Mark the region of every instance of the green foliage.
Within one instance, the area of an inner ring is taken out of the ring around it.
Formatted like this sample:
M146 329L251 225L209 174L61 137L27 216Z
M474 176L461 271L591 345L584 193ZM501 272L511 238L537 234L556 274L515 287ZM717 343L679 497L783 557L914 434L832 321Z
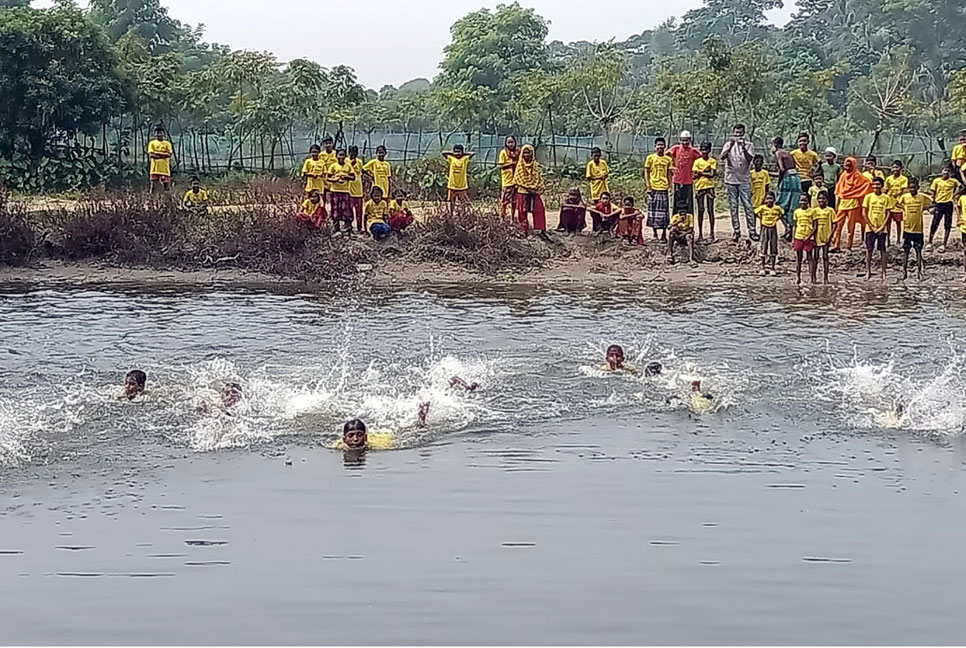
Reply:
M26 150L30 155L40 155L48 144L63 140L75 133L93 133L122 107L122 86L115 54L101 31L79 10L65 7L46 10L23 8L4 9L0 27L0 155L9 155L16 149Z
M17 151L7 158L0 158L0 182L9 188L22 193L38 193L44 191L61 191L92 187L109 182L114 183L135 178L139 175L131 166L118 164L116 155L105 156L100 153L74 146L69 148L59 148L40 158L31 157Z

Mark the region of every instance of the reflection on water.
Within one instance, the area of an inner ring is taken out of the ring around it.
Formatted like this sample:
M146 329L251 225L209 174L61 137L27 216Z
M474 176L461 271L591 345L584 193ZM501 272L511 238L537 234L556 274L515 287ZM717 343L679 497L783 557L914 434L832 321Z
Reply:
M639 288L427 287L423 292L320 294L246 291L24 290L0 292L0 525L0 587L12 641L464 643L817 642L949 641L962 636L958 597L964 456L962 314L957 291L933 287L658 286ZM397 439L400 451L356 453L327 450L346 419L357 416ZM605 348L620 343L635 366L660 362L660 376L602 371ZM134 403L117 399L124 372L136 366L148 372L148 392ZM242 401L220 408L220 390L230 381L242 385ZM690 395L695 380L714 397L708 408L695 408ZM471 394L449 386L454 374L483 386ZM427 427L415 423L421 402L432 403Z

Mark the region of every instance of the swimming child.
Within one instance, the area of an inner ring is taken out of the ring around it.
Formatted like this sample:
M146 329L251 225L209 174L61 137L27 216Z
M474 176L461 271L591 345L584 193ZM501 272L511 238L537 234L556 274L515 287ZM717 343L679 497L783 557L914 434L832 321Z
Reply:
M378 433L368 434L366 424L359 419L352 419L344 424L343 428L342 439L329 446L333 449L352 451L379 450L389 450L395 448L395 440L392 434L386 433Z
M481 386L475 382L470 383L458 376L453 376L450 381L450 387L459 387L465 391L472 392L479 388Z
M243 398L241 385L235 382L228 382L223 388L221 392L221 403L223 408L230 408L239 403Z
M663 371L663 367L661 363L656 361L648 363L645 367L644 373L645 377L655 377L661 375Z
M605 357L606 363L604 370L608 372L624 371L636 373L636 368L625 362L624 349L619 345L614 344L607 348Z
M146 373L141 370L131 370L126 374L123 387L123 392L120 398L125 398L128 400L133 400L138 396L144 393L146 384Z
M713 404L714 397L709 393L702 391L702 384L700 380L694 380L691 384L690 403L691 409L694 413L701 414L708 412L711 408Z

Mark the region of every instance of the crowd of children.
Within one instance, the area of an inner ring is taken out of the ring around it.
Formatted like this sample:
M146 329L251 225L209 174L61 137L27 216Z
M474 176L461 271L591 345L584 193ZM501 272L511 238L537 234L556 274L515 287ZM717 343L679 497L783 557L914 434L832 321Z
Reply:
M861 169L857 157L846 156L840 165L838 152L830 146L820 158L806 133L798 136L796 149L786 152L781 136L772 141L775 171L765 169L765 160L744 137L744 126L739 123L717 158L709 142L694 146L689 131L682 132L678 143L669 148L663 136L655 139L654 151L646 156L643 172L647 196L646 211L639 210L632 195L613 201L609 186L610 168L599 147L592 148L585 172L590 197L586 203L579 188L570 189L562 203L557 231L572 237L586 229L589 213L592 233L623 239L628 245L644 245L645 226L673 263L677 246L686 250L689 263L694 261L694 243L715 240L715 206L720 160L731 210L735 242L741 238L738 208L745 203L750 240L761 245L761 275L775 275L779 244L778 224L796 255L796 275L801 283L803 266L814 283L821 260L823 281L828 281L829 254L852 249L857 229L866 251L866 276L870 278L876 252L882 277L887 270L887 249L892 242L903 247L903 278L907 277L910 252L915 251L917 275L922 279L924 246L932 246L940 226L944 229L939 252L946 249L956 213L966 255L966 130L961 135L941 173L924 192L919 179L905 175L902 161L895 160L886 174L873 155L867 157ZM414 220L403 189L391 189L392 169L385 146L376 147L376 158L363 162L356 146L335 150L333 137L325 137L321 146L313 145L301 169L305 194L296 218L311 227L322 227L331 219L333 231L350 235L355 230L379 240L406 230ZM519 146L515 137L508 135L496 161L500 177L500 214L515 218L521 232L548 239L543 174L532 145ZM469 201L469 167L474 154L458 144L442 154L448 166L447 197L450 213ZM148 147L152 192L170 190L172 147L160 125ZM209 195L194 176L182 202L183 209L195 215L207 215ZM931 209L933 217L926 242L923 216ZM371 181L368 196L364 195L364 177Z

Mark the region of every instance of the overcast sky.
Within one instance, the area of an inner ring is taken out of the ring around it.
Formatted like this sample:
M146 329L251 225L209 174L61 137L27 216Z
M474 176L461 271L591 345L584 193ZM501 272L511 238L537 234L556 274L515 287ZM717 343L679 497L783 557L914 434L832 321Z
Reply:
M452 23L472 11L502 3L483 0L368 0L348 2L329 2L325 0L162 0L172 16L191 25L205 24L207 39L235 48L273 52L281 61L304 57L328 67L342 63L354 68L361 83L376 90L386 84L398 85L413 78L435 76ZM679 17L688 10L701 5L701 0L590 0L521 0L520 5L533 8L550 22L549 40L572 40L604 41L614 38L621 40L659 24L672 15ZM778 24L783 24L792 11L787 6L770 17ZM36 0L35 6L50 5L49 0Z

